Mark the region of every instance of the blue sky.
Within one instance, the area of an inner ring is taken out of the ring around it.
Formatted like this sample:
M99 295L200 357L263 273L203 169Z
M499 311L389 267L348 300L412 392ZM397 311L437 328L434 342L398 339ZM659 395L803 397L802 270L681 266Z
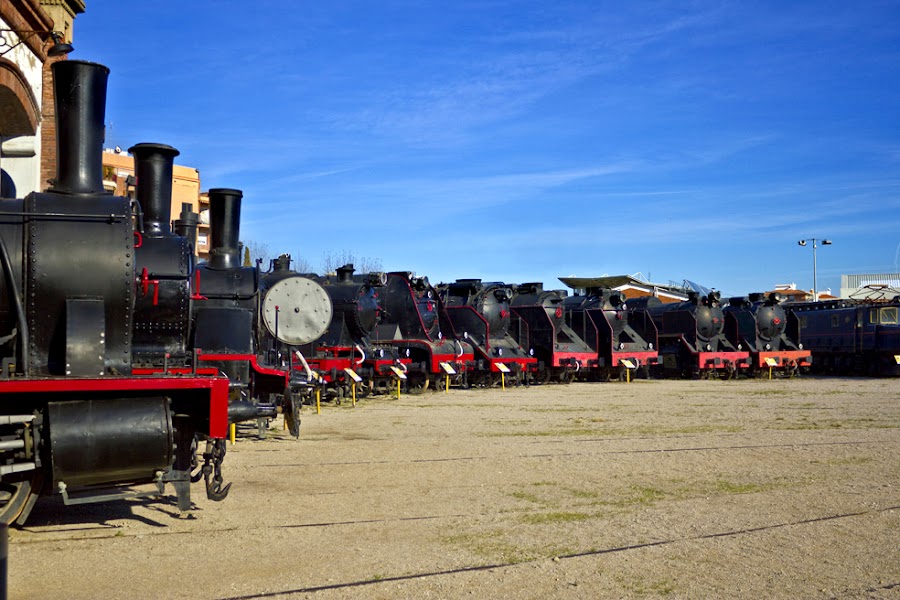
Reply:
M557 276L643 273L655 281L690 279L731 294L770 289L778 282L812 288L813 249L796 245L799 238L826 237L835 243L818 251L818 287L838 290L842 273L900 271L900 1L722 2L476 1L286 2L87 0L87 12L76 19L73 57L110 66L107 146L168 142L182 151L177 163L199 168L203 187L232 187L244 190L242 238L265 242L273 253L301 254L317 269L324 253L345 251L380 259L385 270L413 270L435 281L471 277L512 282L543 280L547 287L562 287Z

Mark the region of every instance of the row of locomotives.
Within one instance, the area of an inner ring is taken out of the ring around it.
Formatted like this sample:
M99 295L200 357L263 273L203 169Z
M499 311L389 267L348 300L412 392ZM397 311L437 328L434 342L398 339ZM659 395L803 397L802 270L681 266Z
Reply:
M0 199L0 357L0 521L24 523L38 495L60 494L66 506L145 495L164 495L166 484L173 484L179 510L191 509L190 482L205 478L207 495L214 500L224 499L230 487L223 485L222 470L229 415L227 378L197 369L175 375L163 369L144 371L137 366L154 344L179 354L189 334L183 306L173 312L164 303L171 290L173 303L189 302L182 289L191 266L190 250L182 240L162 242L150 253L153 224L141 223L140 202L110 194L102 186L102 152L108 68L95 63L68 60L52 64L57 142L57 173L48 190L17 199ZM174 285L150 288L157 272L173 274ZM197 455L200 444L205 444L202 466ZM133 487L150 483L151 492Z
M452 385L467 387L469 371L474 367L474 350L469 342L459 339L454 330L439 294L426 277L416 277L412 272L392 272L387 274L386 284L380 292L381 310L380 321L373 331L372 339L376 346L392 348L402 359L409 359L406 375L406 388L408 392L415 394Z
M664 303L654 296L630 299L627 305L637 311L643 311L652 319L658 330L658 351L663 360L649 371L669 377L703 378L720 377L728 379L736 376L749 367L750 356L748 351L733 344L725 334L725 317L720 304L721 296L719 291L713 291L704 295L691 291L686 302Z
M777 293L764 294L756 293L748 296L731 298L723 310L726 321L725 331L734 346L750 352L749 375L754 376L770 375L774 372L789 377L809 368L812 363L812 352L802 344L800 331L799 320L796 315L785 310L782 304L783 296Z
M659 359L657 326L646 311L633 311L622 292L601 287L589 279L575 278L561 278L563 282L572 287L585 290L585 294L576 294L563 300L563 308L567 324L588 343L594 354L584 370L579 372L579 379L608 381L614 379L627 380L632 372L649 378L649 368L657 366Z
M597 349L575 332L568 322L564 303L568 293L563 290L543 290L543 283L526 283L514 287L514 294L510 303L512 330L528 331L530 335L530 346L537 361L537 381L541 383L555 382L569 383L586 372L597 363ZM592 325L587 333L596 339L596 329ZM526 327L519 327L520 320Z
M308 365L321 376L324 398L339 403L351 394L363 397L371 393L389 393L398 381L405 379L410 358L400 357L394 348L374 344L371 336L381 318L382 309L380 295L386 284L386 275L381 272L354 275L355 269L351 263L338 267L334 275L316 279L330 298L333 314L330 324L322 335L315 341L297 348L306 358Z
M267 363L265 354L259 355L258 334L260 323L260 270L257 265L245 266L241 264L239 239L242 192L234 189L216 188L209 190L210 240L209 259L196 267L193 278L192 333L190 344L193 354L193 364L198 368L213 369L230 380L230 410L233 422L256 420L260 436L264 436L268 423L282 409L290 434L299 437L299 407L292 395L291 371L276 363ZM292 308L285 306L284 312Z
M843 375L887 376L900 377L900 296L882 297L877 296L864 299L849 299L791 304L790 309L798 318L801 335L805 346L813 355L813 367L814 372Z
M439 285L438 290L447 312L447 316L456 335L473 347L475 367L468 373L468 384L472 386L505 385L507 378L513 384L522 384L530 382L536 374L538 361L530 344L530 334L527 322L521 319L513 321L510 305L513 295L511 287L499 282L483 282L479 279L460 279L453 283Z

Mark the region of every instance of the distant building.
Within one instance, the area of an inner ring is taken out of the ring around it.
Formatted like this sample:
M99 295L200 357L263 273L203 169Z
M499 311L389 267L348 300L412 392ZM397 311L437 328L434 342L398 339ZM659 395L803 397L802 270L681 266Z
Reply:
M896 290L900 290L900 273L888 273L884 274L845 274L841 276L841 281L840 298L850 298L855 296L863 288L870 286L877 286L891 288Z
M607 288L622 292L626 299L651 296L657 297L664 303L682 302L688 299L688 287L684 285L680 286L673 284L661 284L651 283L631 275L619 275L588 278L576 277L559 277L561 282L578 292L584 294L587 288Z
M767 294L776 292L785 297L787 302L808 302L814 300L814 290L798 290L794 282L789 284L776 284L773 290L765 293ZM837 298L831 294L831 288L819 292L819 300L831 300Z

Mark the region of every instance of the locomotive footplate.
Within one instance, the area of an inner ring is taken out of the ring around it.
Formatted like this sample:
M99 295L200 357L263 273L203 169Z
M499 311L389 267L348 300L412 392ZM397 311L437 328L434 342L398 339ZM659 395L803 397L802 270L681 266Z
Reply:
M750 357L748 352L701 352L697 354L697 365L702 370L708 370L729 369L734 368L739 369L748 368L750 364Z
M760 352L755 356L754 366L758 368L768 368L769 364L768 360L771 359L775 361L777 367L782 368L788 366L807 367L812 365L811 351L799 350L797 351L782 351Z

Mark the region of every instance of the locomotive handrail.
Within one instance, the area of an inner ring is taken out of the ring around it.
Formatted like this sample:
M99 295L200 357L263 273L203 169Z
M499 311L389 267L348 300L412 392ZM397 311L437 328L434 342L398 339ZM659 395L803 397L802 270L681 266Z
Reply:
M73 221L80 220L108 221L113 222L119 222L129 219L129 215L108 214L106 215L75 213L68 214L60 213L29 212L9 211L0 211L0 216L19 216L41 218L50 218L59 219L64 221L69 220Z

